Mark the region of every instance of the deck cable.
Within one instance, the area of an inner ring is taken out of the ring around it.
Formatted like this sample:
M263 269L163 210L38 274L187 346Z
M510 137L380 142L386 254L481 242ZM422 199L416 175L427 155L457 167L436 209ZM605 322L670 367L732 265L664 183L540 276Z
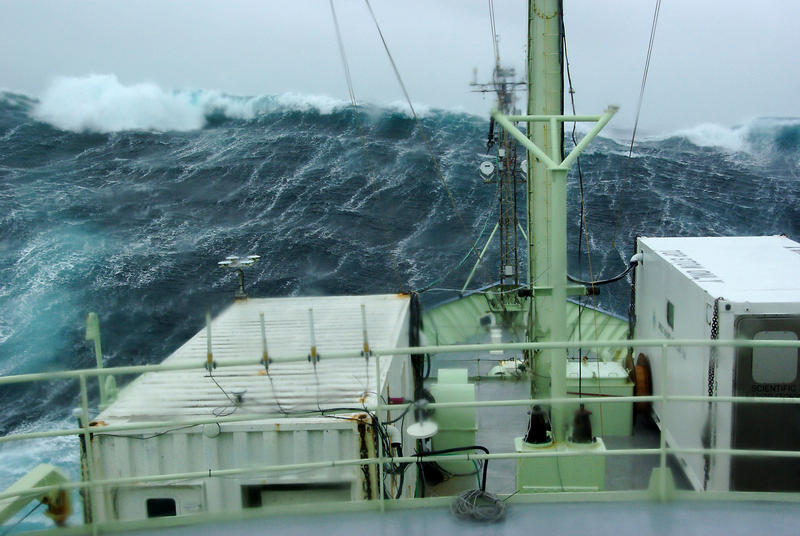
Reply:
M635 139L638 127L643 100L650 64L661 4L661 0L656 0L652 22L650 35L644 70L643 72L637 106L637 108L625 170L623 184L619 194L617 215L612 240L612 247L616 248L616 237L619 229L619 225L622 212L622 204L624 193L624 185L628 182L630 166Z
M6 536L14 530L24 521L39 508L45 504L40 502L31 509L21 518L1 533L0 536Z
M579 220L578 249L577 255L578 261L578 273L582 272L582 245L585 232L586 235L587 257L589 266L590 280L594 281L591 259L591 253L588 226L586 223L585 210L585 195L583 178L580 155L576 160L579 182L579 205L580 209ZM563 10L559 10L561 14L560 18L563 58L563 63L566 71L571 105L573 115L577 115L574 96L575 92L572 80L570 65L568 57L566 34L563 15ZM584 308L579 303L577 321L578 340L582 340L582 315ZM576 131L577 123L573 122L571 134L571 140L574 146L577 146ZM582 355L582 349L578 347L578 355ZM594 292L590 293L594 296Z
M444 176L429 139L422 127L398 68L391 53L383 33L372 8L369 0L364 0L378 32L382 43L397 80L412 114L413 118L433 163L436 173L440 180L450 201L456 215L465 232L469 229L465 222ZM485 268L482 257L473 245L472 251L478 260L481 266Z
M230 402L232 406L220 406L212 410L212 414L216 417L223 417L231 415L236 412L241 403L233 399L229 394L217 381L213 376L210 370L208 376Z
M581 251L584 238L586 242L586 252L589 274L589 281L582 281L567 274L568 280L591 287L590 293L592 305L592 318L594 330L594 338L599 340L598 318L598 307L595 288L598 284L604 284L619 280L614 278L600 282L595 279L592 263L590 234L585 212L585 194L581 163L579 156L576 160L579 182L579 192L580 216L578 242L578 271L582 272L582 258ZM563 63L566 68L571 106L573 115L577 115L574 96L575 92L572 81L567 49L567 43L563 12L563 2L560 2L560 22L562 41ZM582 341L582 320L583 312L586 306L582 300L578 300L577 324L573 331L577 329L579 341ZM582 377L583 347L578 347L578 396L582 399ZM576 131L577 123L573 122L571 137L574 146L577 146ZM604 428L603 417L601 413L600 418L601 435ZM599 360L598 358L596 375L600 378ZM598 382L598 393L603 389ZM560 466L556 463L560 478ZM596 348L595 353L599 356L599 352ZM629 269L622 277L628 274Z

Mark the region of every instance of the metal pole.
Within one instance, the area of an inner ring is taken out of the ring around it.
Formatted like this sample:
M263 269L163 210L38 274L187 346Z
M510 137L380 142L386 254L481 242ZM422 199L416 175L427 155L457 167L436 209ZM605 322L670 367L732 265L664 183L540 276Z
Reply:
M86 339L94 341L94 347L97 369L103 369L101 340L98 315L93 312L87 314L86 327ZM101 408L106 407L108 403L107 393L105 387L105 378L99 375L98 380L99 387Z
M210 374L214 368L214 364L212 348L212 336L211 317L210 312L206 312L206 339L207 353L206 368Z
M574 115L552 114L546 115L510 115L506 116L509 121L514 122L549 122L550 119L553 118L561 122L597 122L604 116L600 115Z
M462 295L464 293L482 260L493 238L499 227L499 223L494 226L494 228L486 242L484 247L481 252L478 259L475 263L464 285L461 290Z
M433 345L416 347L372 349L372 354L385 356L418 353L426 354L476 352L494 350L542 350L552 348L561 348L568 349L589 347L606 348L622 348L630 346L630 340L603 340L596 340L481 344ZM643 339L636 342L637 347L685 346L708 347L723 347L800 348L800 340L763 340L661 339ZM84 369L0 376L0 385L60 379L74 379L83 375L89 377L108 375L112 369L93 369ZM187 362L150 365L120 366L112 368L115 375L198 369L205 368L205 363ZM217 365L221 368L248 365L262 365L261 359L231 359ZM270 357L271 362L295 362L308 360L308 353ZM360 351L326 352L327 359L356 358L364 357ZM691 397L676 397L675 400L696 401ZM718 401L725 401L718 397L714 397Z
M84 497L89 503L89 509L90 515L89 522L92 527L93 533L96 531L95 520L98 513L97 504L95 497L97 490L95 485L95 481L97 477L97 470L89 428L88 396L85 376L81 375L79 378L81 403L81 422L85 445L87 474L89 482L89 487Z
M262 343L262 362L264 366L267 373L269 373L269 367L270 359L269 357L267 343L265 327L265 320L264 313L260 311L259 316L260 327Z
M526 137L514 124L509 121L507 117L497 110L493 110L491 114L497 122L528 150L534 154L536 158L531 159L529 156L529 161L538 159L548 167L556 167L560 159L555 161L541 148L534 142Z
M550 173L551 181L551 196L550 211L551 231L549 236L550 268L550 285L553 290L549 293L544 293L536 298L536 302L542 302L543 309L550 311L550 315L537 318L537 325L547 339L553 341L563 341L567 339L566 320L566 211L566 169L551 169ZM554 398L562 398L566 396L566 348L554 348L546 351L545 362L549 361L550 371L550 396ZM551 408L552 426L555 442L565 441L567 423L566 408L558 405Z
M586 147L610 120L619 109L617 106L609 106L601 118L573 149L563 161L561 166L569 168L572 164Z
M378 422L373 424L373 434L377 434L377 426L381 426L380 420L382 407L381 400L382 390L381 392L380 356L376 356L374 360L376 369L376 406L375 417ZM379 507L381 512L385 512L384 495L384 459L383 442L379 437L378 439L379 481Z
M528 235L527 235L525 230L524 230L519 222L516 223L518 223L518 227L524 238L527 243L528 240Z
M662 502L666 501L666 440L664 430L666 426L666 419L662 419L660 430L660 462L659 497ZM667 387L667 346L662 344L661 351L661 378L660 385L662 400L661 399L662 409L662 416L666 417L667 407L666 409L667 397L666 389Z

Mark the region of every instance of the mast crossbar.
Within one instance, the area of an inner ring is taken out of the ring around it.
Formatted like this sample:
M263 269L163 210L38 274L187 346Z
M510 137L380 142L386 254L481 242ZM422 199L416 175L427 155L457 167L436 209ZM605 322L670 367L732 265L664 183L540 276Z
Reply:
M615 106L609 106L603 115L595 116L543 115L522 115L506 116L496 109L491 112L492 117L521 144L543 162L550 169L568 169L586 147L597 135L619 109ZM515 126L513 122L551 122L549 121L566 122L596 122L593 127L561 162L557 163Z

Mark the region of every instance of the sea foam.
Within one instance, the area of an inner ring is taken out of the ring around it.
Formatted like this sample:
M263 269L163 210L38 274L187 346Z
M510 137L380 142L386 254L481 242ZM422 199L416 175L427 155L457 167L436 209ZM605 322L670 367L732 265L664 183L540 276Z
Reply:
M800 127L800 118L786 118L762 117L752 119L736 126L731 127L710 123L704 123L668 134L646 138L652 141L660 141L677 137L684 138L697 147L711 147L732 153L737 152L758 152L780 149L781 137L786 137L787 129L791 130Z
M306 111L315 110L322 114L329 114L345 105L343 101L323 96L287 94L278 96L239 97L208 90L165 90L153 83L122 84L115 75L95 74L83 77L58 77L42 95L32 114L34 118L60 129L76 132L91 132L106 133L131 130L180 131L197 130L207 125L209 116L223 116L230 119L252 119L261 114L281 109Z
M749 130L748 126L726 127L721 125L709 123L703 123L688 129L680 130L674 134L683 137L684 137L697 147L714 147L723 149L732 152L740 152L746 150L748 145L748 134Z

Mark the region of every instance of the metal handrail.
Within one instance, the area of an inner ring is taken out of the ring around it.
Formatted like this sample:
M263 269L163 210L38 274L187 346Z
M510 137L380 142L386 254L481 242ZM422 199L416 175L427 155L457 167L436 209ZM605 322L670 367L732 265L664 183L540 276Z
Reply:
M691 396L666 394L667 349L679 346L714 347L800 347L800 341L767 340L664 340L605 340L572 342L475 344L377 349L370 350L375 356L392 356L425 353L479 352L493 350L534 350L548 348L627 347L634 343L638 347L659 347L661 351L661 396L622 396L603 399L604 404L656 401L677 403L698 402L772 404L800 404L800 397ZM99 429L91 426L89 419L89 403L86 385L87 377L181 370L202 369L206 364L199 358L197 363L190 363L130 366L27 374L0 377L0 385L15 383L75 379L80 381L82 426L70 429L7 435L0 438L0 443L56 436L83 435L88 449L90 434L98 434L206 424L236 422L281 418L281 414L255 414L197 419L148 422L124 425L109 425ZM214 477L350 466L378 465L381 471L386 463L411 463L419 461L418 456L386 457L380 448L377 457L190 472L109 479L97 479L94 456L89 455L89 479L84 481L32 488L22 491L0 493L0 500L23 496L36 497L58 489L94 489L112 485L116 487L135 486L141 483ZM752 456L800 458L800 451L778 451L774 450L667 447L664 432L662 428L659 448L585 451L579 453L538 451L438 456L426 456L426 460L444 459L448 461L532 458L539 457L660 455L659 498L667 499L666 458L667 454L722 454L734 456ZM559 398L431 403L432 408L527 406L535 404L569 404L586 400L579 397ZM375 404L363 406L365 410L377 412L384 410L405 409L409 404L384 404L377 396ZM240 359L217 363L219 367L262 365L261 361ZM329 358L363 358L361 351L325 354ZM275 362L307 360L307 356L279 356L272 358ZM748 493L748 497L774 500L776 494L769 492ZM384 510L383 478L381 478L380 510ZM380 359L375 359L377 376L380 380Z
M727 340L695 339L609 340L584 340L578 341L548 342L486 343L432 346L406 347L383 349L371 349L372 354L378 356L394 356L399 355L474 352L497 350L526 350L594 348L624 348L634 344L638 347L791 347L800 348L800 341L782 340ZM202 369L206 367L205 360L195 362L141 365L55 371L4 376L0 376L0 385L38 381L49 381L57 379L76 379L82 376L88 377L99 376L137 374L148 372L157 372ZM218 368L253 365L264 366L260 357L248 359L232 359L217 363ZM308 353L300 354L270 356L271 363L308 361ZM359 349L354 351L330 352L325 354L326 359L363 358L363 352Z

